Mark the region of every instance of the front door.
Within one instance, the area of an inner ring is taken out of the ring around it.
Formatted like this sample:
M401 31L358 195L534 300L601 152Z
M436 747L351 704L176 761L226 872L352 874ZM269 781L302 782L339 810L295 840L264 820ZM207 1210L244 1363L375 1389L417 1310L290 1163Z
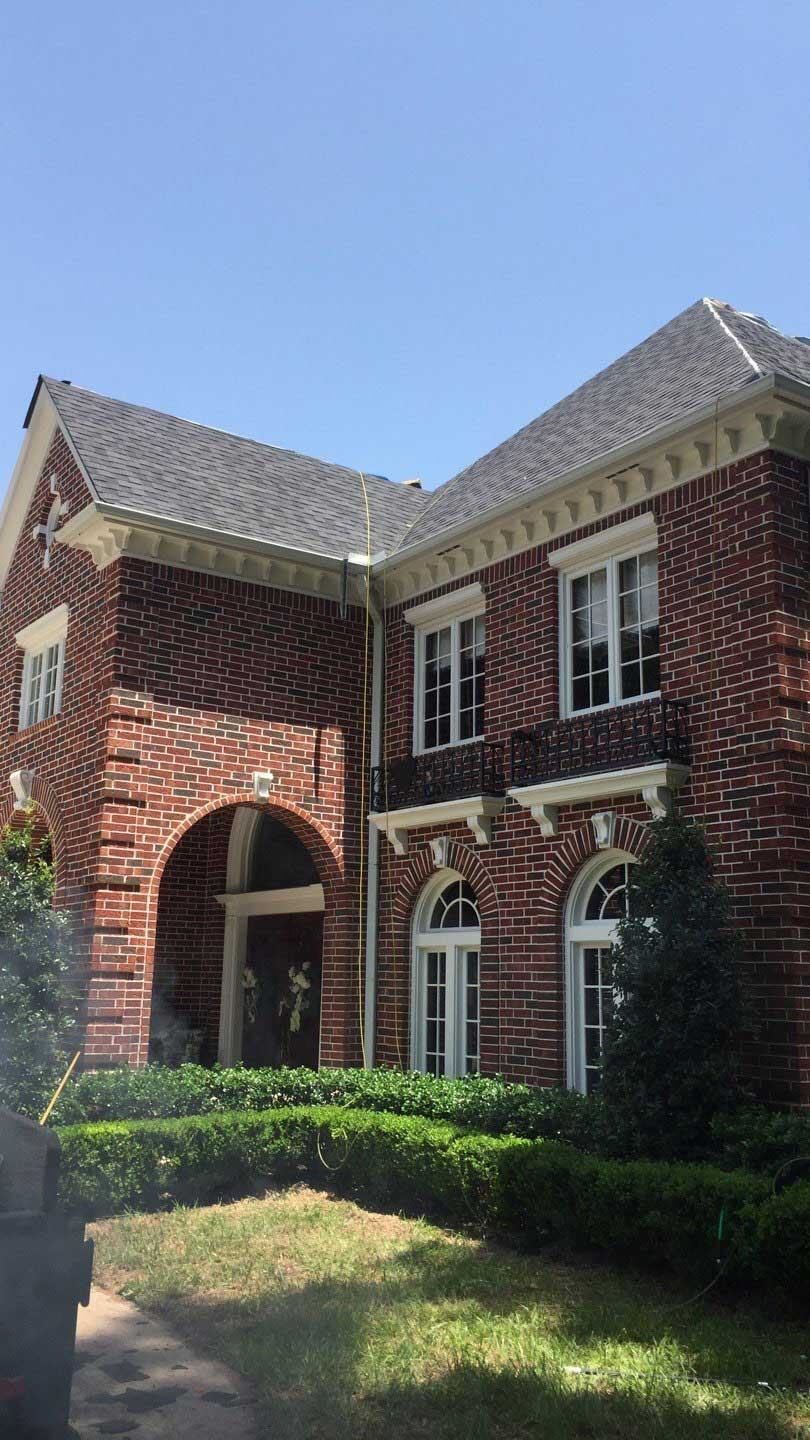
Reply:
M318 1068L319 1044L323 913L308 912L298 914L253 916L248 919L246 952L242 1056L243 1063L250 1067L287 1065Z

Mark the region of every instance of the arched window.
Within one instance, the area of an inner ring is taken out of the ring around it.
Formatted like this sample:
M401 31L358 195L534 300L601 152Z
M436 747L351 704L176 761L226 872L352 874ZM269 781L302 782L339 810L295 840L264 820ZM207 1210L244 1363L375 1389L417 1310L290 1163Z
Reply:
M479 1071L480 1027L480 916L474 889L454 871L444 871L426 886L415 909L414 926L411 1043L412 1067L431 1074L455 1077Z
M601 1077L601 1055L605 1028L610 1018L614 1002L610 960L610 952L618 921L628 913L628 873L632 858L618 852L600 855L584 867L573 888L569 902L566 931L568 1084L587 1094L598 1088Z

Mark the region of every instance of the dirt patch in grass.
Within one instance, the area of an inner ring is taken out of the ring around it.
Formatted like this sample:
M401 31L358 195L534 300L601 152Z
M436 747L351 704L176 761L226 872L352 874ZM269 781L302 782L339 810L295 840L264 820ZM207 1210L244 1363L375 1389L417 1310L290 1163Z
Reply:
M194 1343L206 1346L255 1381L263 1397L267 1434L275 1440L391 1440L518 1439L532 1434L555 1440L799 1440L810 1435L810 1402L789 1386L810 1385L810 1333L709 1298L678 1308L688 1292L614 1269L528 1255L415 1220L373 1212L302 1186L234 1204L109 1221L95 1226L98 1280L170 1318ZM766 1394L756 1384L764 1379L787 1388Z

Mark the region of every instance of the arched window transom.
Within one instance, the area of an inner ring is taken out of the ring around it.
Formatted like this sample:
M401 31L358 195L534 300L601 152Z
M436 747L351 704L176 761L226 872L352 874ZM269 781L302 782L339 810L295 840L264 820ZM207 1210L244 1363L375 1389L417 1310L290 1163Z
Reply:
M455 928L474 928L480 926L480 918L475 893L468 882L460 879L451 881L440 893L435 902L430 919L430 930L436 930Z

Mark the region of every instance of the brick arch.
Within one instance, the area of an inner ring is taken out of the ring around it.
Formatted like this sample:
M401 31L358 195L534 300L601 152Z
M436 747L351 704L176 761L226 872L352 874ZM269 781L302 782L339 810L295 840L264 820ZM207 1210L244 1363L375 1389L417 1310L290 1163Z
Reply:
M482 929L492 927L497 931L499 926L499 913L497 895L494 885L486 869L471 847L452 839L448 846L444 868L457 871L475 889L482 921ZM409 863L395 891L393 903L393 919L397 926L405 924L410 935L411 919L415 902L427 882L437 871L430 846L425 844Z
M555 846L548 864L538 905L538 917L546 924L557 926L562 924L566 902L572 885L583 863L599 852L592 824L588 821L577 828L559 846ZM652 838L647 826L626 816L619 816L610 848L620 850L639 859Z
M56 791L48 780L35 773L32 785L31 798L37 809L41 811L47 822L47 828L51 838L56 881L54 903L58 906L64 902L64 871L65 823L61 803ZM13 797L7 797L0 806L0 830L13 821L15 812Z
M342 851L332 839L320 821L295 803L281 796L273 795L271 802L258 805L252 790L220 796L198 807L177 824L165 840L150 878L148 903L150 909L159 889L162 876L171 854L187 832L197 823L217 811L227 808L248 805L254 808L283 811L280 816L310 850L324 885L340 883L344 875L344 859ZM313 833L317 838L319 843L313 843Z
M409 1052L412 949L412 920L415 906L424 887L438 872L429 843L421 846L409 861L382 916L385 928L385 940L380 949L378 979L378 1013L380 990L385 1001L387 1032L384 1063L393 1062L395 1050L397 1060L405 1064ZM485 864L472 846L450 839L442 868L458 872L475 890L481 917L481 1068L491 1073L501 1068L501 939L500 912L497 891Z
M274 794L267 803L257 803L252 790L219 796L198 807L175 825L163 843L149 880L146 901L145 937L140 1036L141 1058L145 1060L150 1030L159 918L161 914L161 886L168 864L185 838L201 823L213 815L246 806L258 811L273 813L305 846L311 855L324 890L323 973L323 994L341 984L341 977L330 973L346 963L346 956L339 953L340 920L344 920L352 897L347 895L343 852L321 822L293 801ZM322 1001L321 1024L324 1031L324 1010Z

